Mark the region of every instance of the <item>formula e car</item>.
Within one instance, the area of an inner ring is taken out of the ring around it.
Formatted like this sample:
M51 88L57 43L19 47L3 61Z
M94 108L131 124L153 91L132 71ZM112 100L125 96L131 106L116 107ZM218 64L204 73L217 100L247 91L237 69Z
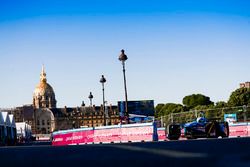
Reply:
M167 135L168 139L173 140L178 140L181 136L182 128L184 131L184 137L188 138L187 139L206 138L216 138L220 137L220 136L224 138L229 136L229 127L227 122L221 122L214 120L208 120L204 117L200 117L195 120L195 121L187 123L183 125L177 124L172 124L167 127Z

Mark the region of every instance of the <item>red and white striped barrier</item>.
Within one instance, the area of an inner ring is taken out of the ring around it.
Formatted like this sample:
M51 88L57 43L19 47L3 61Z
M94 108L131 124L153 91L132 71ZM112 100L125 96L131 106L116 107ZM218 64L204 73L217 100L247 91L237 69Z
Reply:
M56 146L65 145L90 144L97 143L107 143L128 142L132 142L155 141L165 141L167 140L165 132L165 128L159 128L157 129L154 123L146 123L142 124L138 124L120 125L110 126L91 128L83 128L54 132L53 135L52 145ZM240 123L236 124L232 124L228 127L230 132L229 137L243 137L250 136L250 123ZM184 132L182 129L180 140L187 140L184 136Z
M54 132L53 135L52 145L56 146L63 145L70 145L100 143L106 143L127 142L132 142L153 141L154 139L154 132L156 128L155 127L154 123L145 123L143 124L138 124L120 125L110 126L91 128L86 128L69 130Z
M250 136L250 123L237 123L229 125L229 137L246 137Z
M166 135L165 128L159 128L157 129L158 137L158 141L166 141L167 140Z

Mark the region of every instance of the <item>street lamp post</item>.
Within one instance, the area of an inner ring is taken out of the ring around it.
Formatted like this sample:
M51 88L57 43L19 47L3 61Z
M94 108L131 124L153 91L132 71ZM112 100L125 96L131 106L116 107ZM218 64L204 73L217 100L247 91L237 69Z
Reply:
M90 104L91 110L90 110L92 114L91 115L91 122L93 128L93 114L94 110L93 112L92 102L93 96L91 91L88 97L90 100Z
M128 58L127 55L126 55L124 50L122 48L121 53L119 57L119 60L122 62L123 70L124 83L125 95L125 113L127 117L127 121L129 124L129 118L128 107L127 92L126 80L125 69L125 62Z
M88 97L90 100L90 106L92 106L92 102L93 96L91 91Z
M105 102L104 89L104 83L106 82L106 78L105 80L104 76L103 74L100 80L100 81L102 84L103 98L103 107L104 121L104 126L106 126L106 121L105 108Z

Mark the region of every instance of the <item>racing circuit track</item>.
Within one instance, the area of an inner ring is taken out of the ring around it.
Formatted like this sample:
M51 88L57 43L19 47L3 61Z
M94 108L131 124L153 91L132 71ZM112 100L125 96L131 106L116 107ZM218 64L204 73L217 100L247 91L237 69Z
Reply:
M230 138L226 139L212 139L190 140L174 141L156 142L134 143L102 144L94 144L85 145L54 147L56 146L30 146L0 147L0 157L1 165L4 164L10 167L12 166L41 167L51 166L70 167L82 166L103 167L109 167L113 166L120 167L147 167L145 166L153 167L166 166L173 167L178 166L189 167L221 167L225 166L230 167L250 167L250 138Z

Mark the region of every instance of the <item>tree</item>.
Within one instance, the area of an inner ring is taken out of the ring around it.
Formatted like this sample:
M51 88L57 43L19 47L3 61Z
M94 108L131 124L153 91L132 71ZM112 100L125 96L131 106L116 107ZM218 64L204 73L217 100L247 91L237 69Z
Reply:
M216 101L215 108L223 108L228 106L226 102L222 101L218 101L217 103Z
M248 88L241 88L237 89L231 93L230 97L228 102L229 106L241 106L250 104L250 89Z
M194 107L201 105L199 106L209 105L213 105L213 103L214 102L210 101L210 97L204 96L206 95L198 94L191 94L193 95L185 96L183 99L183 103L187 108L191 109L196 108Z
M162 104L158 104L156 107L156 116L158 117L170 114L171 113L173 113L184 112L184 108L185 109L183 105L179 104L172 103L168 103L164 105Z
M166 114L175 113L183 112L184 110L183 106L180 104L171 103L167 103L165 106L166 111L165 109Z
M164 104L160 103L161 104L157 104L157 106L155 108L155 116L158 117L159 115L163 115L160 113L162 113L162 109L164 106Z
M200 111L204 110L213 109L214 107L215 106L211 104L209 105L198 105L193 108L195 110L199 110Z

